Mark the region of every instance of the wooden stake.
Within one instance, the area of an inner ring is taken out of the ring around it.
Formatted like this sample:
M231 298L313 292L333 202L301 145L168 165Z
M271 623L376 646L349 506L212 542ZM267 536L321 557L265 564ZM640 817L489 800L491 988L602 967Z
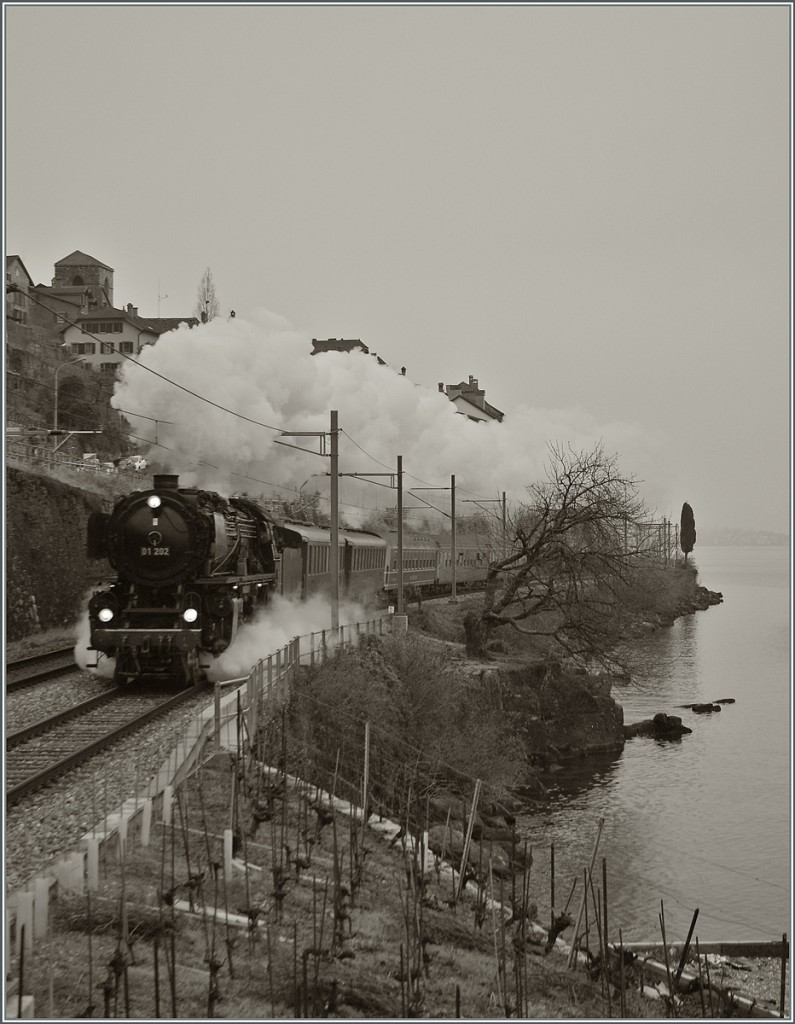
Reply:
M698 937L696 937L696 950L698 966L699 982L699 991L702 1014L702 1018L706 1018L706 1010L703 989L703 982L701 966L699 942Z
M155 1016L156 1018L160 1018L160 1003L159 980L159 938L155 937L153 945L154 973Z
M671 1001L671 1013L673 1017L677 1016L675 1002L675 995L672 977L670 969L664 918L664 904L661 899L661 912L659 917L663 942L665 962L667 975L668 985Z
M474 821L479 799L482 782L477 778L473 798L472 808L468 824L467 833L463 850L461 866L456 894L456 900L460 897L463 887L463 883L474 824Z
M786 974L787 952L787 933L783 933L782 938L781 967L780 990L780 1017L783 1018L785 1014L786 992Z
M554 928L555 918L555 851L554 842L550 847L550 896L551 918L551 927Z
M580 908L575 923L570 953L568 958L567 965L570 969L575 960L577 947L576 942L578 935L584 909L584 904L587 897L587 893L583 893L583 897L580 904ZM598 823L598 830L591 858L589 870L589 875L592 873L596 858L602 830L604 822L604 818L599 818Z
M608 1010L608 1015L612 1018L612 1002L610 976L610 961L608 933L608 910L606 858L602 858L603 880L603 900L604 912L603 916L604 934L604 954L603 967L607 992Z
M708 956L705 955L705 965L707 977L707 983L709 996L710 1012L710 1017L714 1018L715 1014L714 1013L713 996L712 991Z
M696 908L692 919L678 966L674 976L674 981L678 984L685 965L694 929L699 913L699 908Z

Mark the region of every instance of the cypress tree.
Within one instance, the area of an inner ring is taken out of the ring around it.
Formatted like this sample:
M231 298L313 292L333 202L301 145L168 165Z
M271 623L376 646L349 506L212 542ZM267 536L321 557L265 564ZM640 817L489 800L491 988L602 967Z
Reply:
M694 548L696 541L696 536L695 521L693 511L689 504L685 502L682 508L680 524L680 546L685 556L685 563L687 563L687 556Z

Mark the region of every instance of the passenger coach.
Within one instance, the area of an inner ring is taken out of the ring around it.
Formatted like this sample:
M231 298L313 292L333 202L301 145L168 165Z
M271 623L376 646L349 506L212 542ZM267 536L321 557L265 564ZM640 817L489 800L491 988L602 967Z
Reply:
M283 596L303 600L317 594L329 594L331 590L330 535L328 529L288 522L279 525L278 530L283 543L280 588ZM360 600L377 594L383 586L386 546L385 540L376 534L366 531L339 529L339 597L354 600Z

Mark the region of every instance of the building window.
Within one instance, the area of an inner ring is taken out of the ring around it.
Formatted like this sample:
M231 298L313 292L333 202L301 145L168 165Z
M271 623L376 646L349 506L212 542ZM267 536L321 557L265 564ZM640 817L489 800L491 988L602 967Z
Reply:
M115 372L117 367L117 363L101 363L99 367L100 371L107 373L111 373Z
M75 354L95 354L96 347L94 343L76 343L71 346L72 352Z
M134 347L132 341L120 341L119 344L119 351L122 353L132 353Z
M75 275L72 280L72 286L80 286L84 285L84 279L79 275Z
M114 342L101 342L101 354L114 354Z
M120 322L115 322L112 326L113 333L122 333L123 328L123 324Z

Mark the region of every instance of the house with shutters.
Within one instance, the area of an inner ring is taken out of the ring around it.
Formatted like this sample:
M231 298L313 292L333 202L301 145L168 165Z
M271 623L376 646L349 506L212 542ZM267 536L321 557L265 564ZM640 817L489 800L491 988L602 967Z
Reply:
M134 358L139 355L144 346L154 344L162 334L186 324L191 328L199 323L195 317L173 318L162 317L150 318L139 316L138 308L129 304L123 309L106 306L79 313L75 324L62 328L63 343L71 358L80 357L90 368L106 373L114 373L127 356Z

